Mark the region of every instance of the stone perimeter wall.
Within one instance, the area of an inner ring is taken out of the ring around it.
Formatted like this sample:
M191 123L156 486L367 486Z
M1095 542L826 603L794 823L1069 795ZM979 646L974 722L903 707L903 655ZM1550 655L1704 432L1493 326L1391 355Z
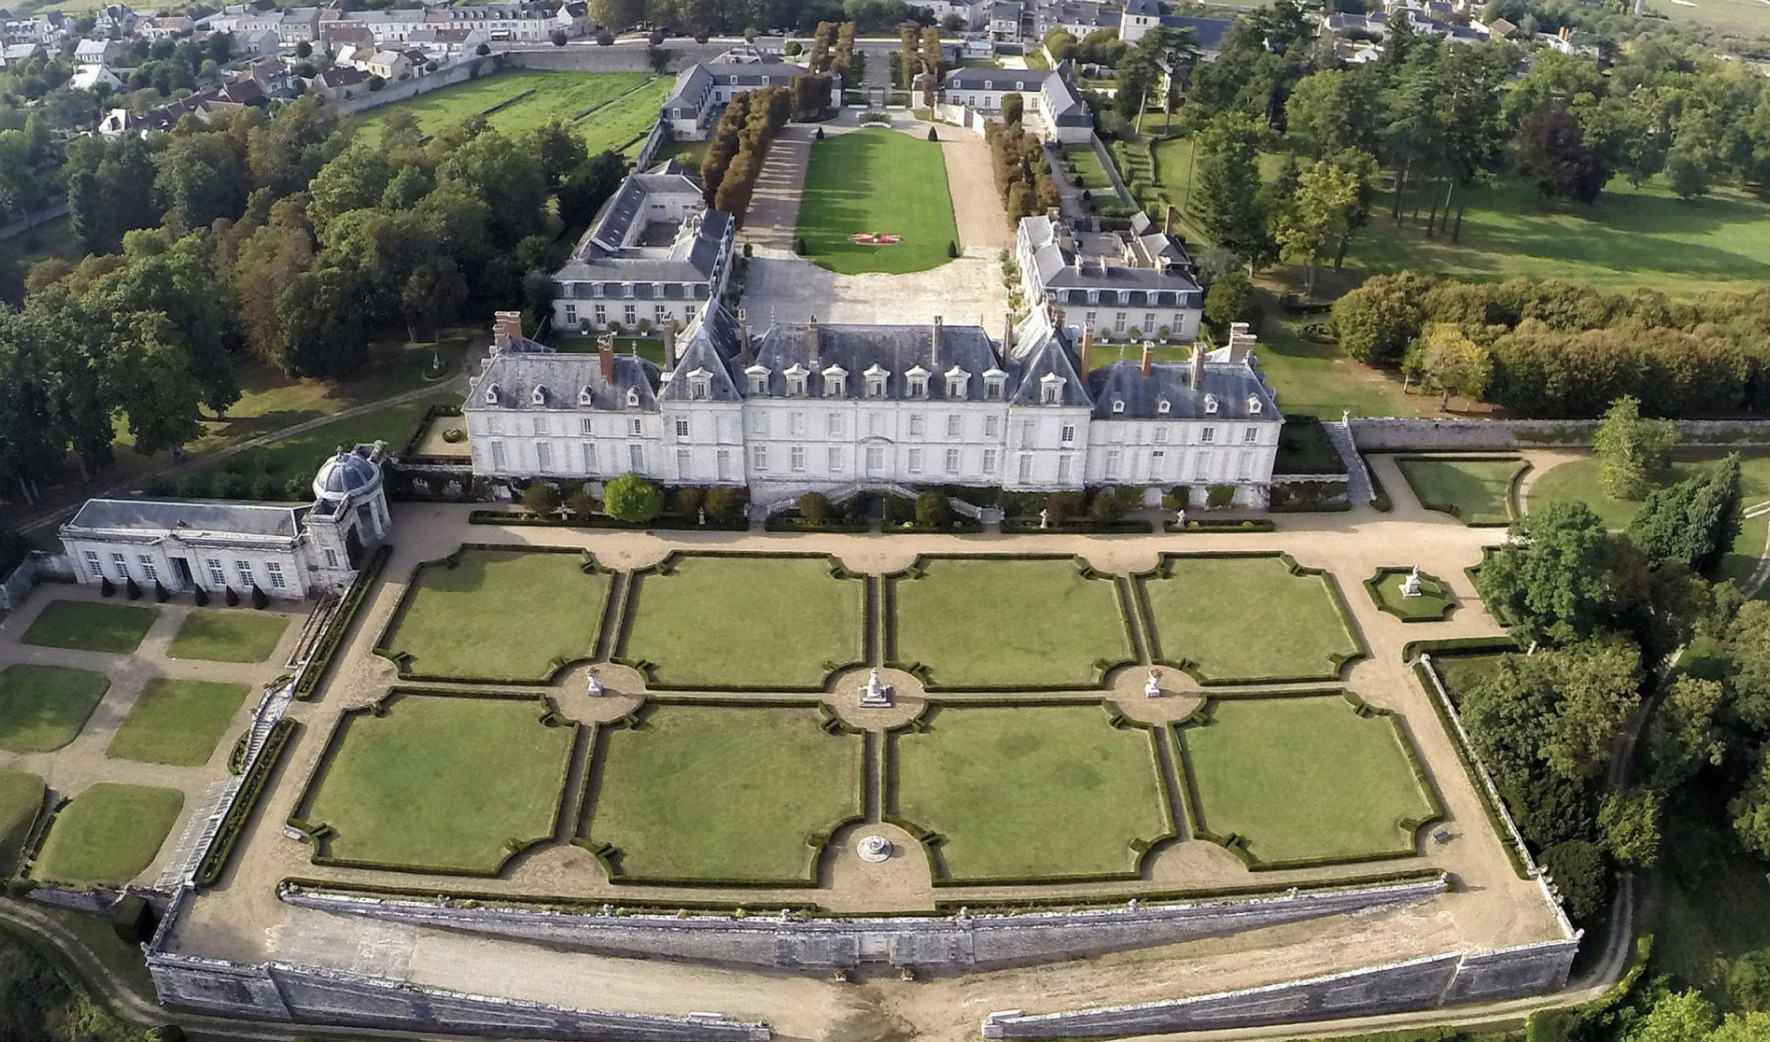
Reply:
M989 1039L1087 1038L1202 1030L1348 1018L1549 993L1566 985L1578 941L1570 939L1473 954L1451 953L1255 989L1134 1005L1031 1015L1015 1011L992 1012L984 1021L982 1035Z
M653 957L823 973L876 961L937 973L1041 963L1159 945L1421 900L1449 889L1443 877L1412 883L1234 901L1015 914L812 919L751 916L741 919L720 915L590 914L514 908L460 907L435 901L291 890L281 895L287 903L310 909L557 945L622 957Z
M1600 421L1594 420L1440 420L1405 418L1349 418L1349 428L1358 449L1364 452L1421 451L1494 451L1589 446ZM1683 420L1675 422L1683 444L1720 447L1770 444L1770 420Z

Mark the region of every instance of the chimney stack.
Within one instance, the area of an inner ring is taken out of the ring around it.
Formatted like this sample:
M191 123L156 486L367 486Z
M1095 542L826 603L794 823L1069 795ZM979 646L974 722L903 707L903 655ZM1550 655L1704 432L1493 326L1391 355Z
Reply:
M1170 204L1164 208L1164 217L1163 232L1165 236L1173 236L1173 231L1174 215L1175 207Z
M1152 376L1155 343L1150 340L1144 340L1143 345L1141 368L1141 372L1144 377Z
M598 339L598 350L601 374L605 383L612 384L614 379L615 360L614 341L612 334L605 333Z
M739 328L739 348L740 354L747 358L750 353L750 336L746 308L738 307L736 315Z
M1010 357L1014 346L1014 320L1013 311L1005 311L1001 353L1004 360Z
M522 338L522 323L520 311L495 311L494 316L494 328L493 353L507 349Z
M665 319L663 326L663 343L665 359L665 368L674 369L678 360L677 353L677 339L678 331L676 319L672 316Z
M1249 324L1245 323L1231 323L1228 345L1230 362L1238 364L1246 363L1257 342L1257 336L1249 331Z
M1196 393L1200 390L1204 373L1205 354L1202 344L1195 341L1190 361L1190 387Z
M937 314L933 319L931 347L931 367L936 373L940 372L941 361L940 357L943 332L943 317Z
M819 321L814 312L809 318L807 329L807 343L813 356L820 354Z
M1081 376L1085 382L1091 369L1091 355L1093 343L1092 327L1084 327L1082 334L1080 356Z

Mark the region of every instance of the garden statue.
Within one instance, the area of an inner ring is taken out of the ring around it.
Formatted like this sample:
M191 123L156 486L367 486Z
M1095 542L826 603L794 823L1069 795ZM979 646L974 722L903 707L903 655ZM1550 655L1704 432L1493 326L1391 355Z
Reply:
M869 835L862 838L857 845L857 853L862 860L869 863L879 863L889 859L894 849L890 842L881 836L875 835Z
M599 678L593 673L588 676L588 695L594 698L601 697L604 693L605 689Z
M860 700L860 705L864 707L889 707L893 705L892 694L892 689L882 683L878 668L872 668L865 690Z
M1183 507L1176 512L1176 529L1180 531L1184 531L1186 527L1186 510Z
M1402 583L1400 589L1401 594L1405 597L1411 598L1423 596L1418 566L1416 565Z
M1162 696L1162 690L1160 686L1160 671L1152 668L1148 675L1144 689L1146 697L1154 698Z
M706 525L707 518L705 508L703 507L698 509L698 524L702 526Z
M1041 509L1039 516L1039 525L1040 529L1048 529L1049 525L1049 513L1048 509Z

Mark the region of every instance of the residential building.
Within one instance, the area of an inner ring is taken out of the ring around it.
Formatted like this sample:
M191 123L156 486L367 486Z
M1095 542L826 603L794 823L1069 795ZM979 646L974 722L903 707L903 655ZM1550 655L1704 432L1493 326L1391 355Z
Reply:
M123 81L106 66L102 64L80 65L69 79L68 86L72 89L90 91L100 86L107 87L114 91L122 86Z
M992 5L988 0L906 0L906 5L928 12L938 24L955 15L964 20L967 29L975 29L983 26Z
M993 117L998 115L1006 97L1014 93L1022 96L1027 116L1026 125L1044 138L1069 143L1084 143L1093 135L1093 117L1075 84L1072 64L1066 60L1053 70L1007 69L976 67L954 69L944 75L940 97L945 104L962 106Z
M709 136L725 105L736 94L773 86L788 86L794 77L807 73L805 67L783 62L771 56L766 60L695 63L681 71L661 107L660 120L668 125L676 140L702 140ZM841 106L841 76L832 75L829 104L833 109Z
M1098 30L1106 29L1116 33L1120 29L1121 15L1117 9L1098 0L1057 0L1038 4L1034 8L1035 40L1041 42L1051 31L1062 28L1079 40Z
M330 69L322 71L307 81L307 88L333 101L352 96L356 93L366 90L366 75L360 70L350 66L336 66Z
M554 273L553 325L558 331L661 329L668 319L684 327L724 293L730 272L736 223L728 213L705 206L701 181L683 165L673 162L630 175L596 217L564 266Z
M1172 14L1170 6L1159 0L1127 0L1120 18L1119 29L1120 38L1127 44L1136 44L1151 29L1157 26L1173 29L1189 29L1204 61L1216 61L1222 42L1234 24L1233 20Z
M555 20L554 13L540 4L515 2L496 2L464 6L440 5L424 10L424 24L436 29L460 28L483 31L492 42L538 42L547 40L559 25Z
M82 39L76 45L74 55L75 62L82 65L105 65L116 61L126 53L126 46L122 41L106 39Z
M1082 231L1074 229L1054 212L1021 220L1016 234L1016 259L1021 271L1025 298L1035 306L1044 301L1063 310L1068 324L1078 325L1100 340L1137 341L1150 338L1187 343L1196 338L1202 317L1203 295L1183 240L1142 213L1135 214L1127 231Z
M368 56L364 64L365 69L371 76L378 76L389 82L408 78L412 72L412 62L405 52L397 50L381 49Z
M997 42L1018 42L1022 40L1022 6L1019 0L996 0L989 5L988 19L986 30L991 39Z

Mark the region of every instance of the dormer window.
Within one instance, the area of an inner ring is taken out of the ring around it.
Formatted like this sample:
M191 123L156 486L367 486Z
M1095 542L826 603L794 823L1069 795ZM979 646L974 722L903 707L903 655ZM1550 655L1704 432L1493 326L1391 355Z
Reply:
M485 400L487 404L492 405L498 404L499 398L499 387L495 383L488 386L485 392Z
M1041 404L1048 405L1056 405L1061 403L1064 379L1053 374L1048 374L1041 379Z
M908 395L915 398L923 398L927 397L928 379L929 372L917 365L906 372Z
M1219 405L1216 396L1211 394L1206 394L1204 400L1204 406L1206 414L1214 414L1218 412Z
M1111 412L1114 414L1121 414L1125 412L1125 402L1121 399L1113 399L1111 406Z
M749 393L753 395L762 395L767 393L767 386L769 370L765 367L758 364L748 367L745 372L748 379Z
M1157 404L1157 410L1158 414L1166 415L1171 412L1171 403L1167 398L1161 398Z
M689 375L690 400L707 400L710 396L710 373L703 368L698 368L687 374Z
M542 386L538 385L532 390L530 398L531 404L538 406L542 406L546 404L546 393Z
M1261 413L1262 409L1262 404L1259 398L1254 395L1250 395L1248 399L1247 406L1248 412L1253 415L1257 415Z
M886 392L886 384L889 373L877 364L868 368L864 373L866 380L866 397L871 398L879 398L884 396Z
M638 407L640 404L640 398L638 390L630 387L626 393L626 403L628 407Z
M824 396L828 398L840 398L845 396L847 371L838 366L834 365L822 370Z
M955 366L946 372L946 394L949 399L956 400L964 400L968 393L969 374Z
M985 399L991 401L998 401L1003 398L1005 385L1005 373L999 370L992 369L984 374Z
M795 396L804 396L806 392L809 370L796 363L784 372L787 384L787 394Z
M580 406L589 406L593 404L594 400L590 387L586 384L580 391L577 397L577 401Z

